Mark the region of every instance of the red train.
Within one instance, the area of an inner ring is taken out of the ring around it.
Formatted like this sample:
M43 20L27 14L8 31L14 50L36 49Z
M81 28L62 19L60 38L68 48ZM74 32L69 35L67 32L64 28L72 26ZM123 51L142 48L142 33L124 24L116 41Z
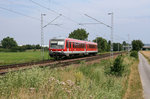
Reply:
M98 50L97 47L97 43L85 41L79 40L68 38L64 39L51 39L49 42L49 55L52 57L57 58L68 57L78 55L86 55L93 54L93 55L97 54Z

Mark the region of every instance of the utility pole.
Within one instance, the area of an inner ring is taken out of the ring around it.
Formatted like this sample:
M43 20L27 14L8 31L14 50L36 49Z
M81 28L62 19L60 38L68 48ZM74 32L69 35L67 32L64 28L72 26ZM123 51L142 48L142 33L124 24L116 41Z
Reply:
M41 56L44 61L44 38L43 25L43 16L46 16L46 14L41 14Z
M111 30L111 38L110 36L111 40L111 44L110 55L110 57L111 55L113 60L113 28L114 30L113 25L113 14L114 16L113 11L112 13L108 13L108 15L111 15L111 26L104 23L86 14L83 14L86 16L98 22L99 23L79 23L79 25L90 24L100 24L105 25L105 26L110 28Z
M129 50L130 44L129 46L130 40L130 35L128 33L128 53L129 55Z
M58 16L54 19L44 26L43 25L43 16L46 16L46 14L41 14L41 56L44 61L44 34L43 29L49 25L60 25L58 24L50 24L57 19L61 16L62 16L62 14L58 14L60 15Z
M114 30L113 25L113 21L114 13L112 12L113 13L108 13L108 15L111 15L111 55L113 59L113 28Z

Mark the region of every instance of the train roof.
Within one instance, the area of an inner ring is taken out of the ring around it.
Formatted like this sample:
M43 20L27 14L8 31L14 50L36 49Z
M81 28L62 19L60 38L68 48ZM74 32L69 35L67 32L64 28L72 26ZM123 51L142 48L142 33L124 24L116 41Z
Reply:
M81 40L70 38L66 38L66 40L71 40L81 42L85 43L86 42L88 44L93 44L97 45L97 43L87 41Z
M97 45L98 44L93 42L81 40L70 38L54 38L50 40L69 40L78 42L83 43L87 42L85 43L89 44L93 44Z

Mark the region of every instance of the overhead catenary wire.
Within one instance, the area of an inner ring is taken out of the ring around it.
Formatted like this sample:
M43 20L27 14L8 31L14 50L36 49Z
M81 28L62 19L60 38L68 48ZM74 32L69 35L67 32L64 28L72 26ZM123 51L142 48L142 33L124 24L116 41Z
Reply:
M41 21L39 18L27 15L17 11L6 8L2 7L0 7L0 9L5 10L9 12L17 14L22 16L27 17L34 20L39 21ZM57 24L47 24L50 25L54 25L60 28L64 28L62 27ZM45 22L47 22L46 20Z
M102 24L108 27L112 28L112 27L96 19L86 14L83 14L86 16L100 23L101 24Z
M56 11L42 5L32 0L30 0L31 2L39 6L52 12L56 14L59 14L60 16L60 13L59 13ZM79 25L81 25L87 28L89 28L87 26L83 25L76 21L68 17L63 14L61 14L61 15L67 19ZM112 27L108 25L95 19L94 20L106 26L111 28ZM89 17L87 14L83 14L85 15ZM99 23L94 23L97 24ZM90 24L90 23L89 22L89 24Z
M0 7L0 9L8 11L22 16L28 17L28 18L40 21L40 19L35 17L24 14L20 12L19 12L9 9L2 7Z
M30 1L38 6L39 6L54 13L60 15L61 15L65 18L77 24L78 26L79 24L80 23L76 21L65 15L57 12L57 11L51 9L40 4L32 0L28 0ZM89 27L85 26L83 26L87 28Z
M35 4L39 6L52 12L59 15L61 14L63 17L77 24L78 24L78 22L62 14L57 12L57 11L51 9L40 4L32 0L28 0Z
M61 16L61 14L58 16L47 24L42 28L44 28L49 25ZM59 25L57 24L56 24L54 25Z
M33 19L39 21L41 20L39 18L27 15L20 12L18 12L14 10L8 9L9 8L0 7L0 9L8 11L12 13L13 13L23 16L30 18L31 19ZM57 24L52 24L50 25L55 25L59 27L60 28L64 29L65 27L60 26ZM89 27L86 26L82 24L82 26L89 28ZM117 35L115 36L118 36L119 38L123 38ZM65 28L68 29L72 29L70 28ZM95 24L97 24L96 22ZM61 14L60 13L60 15L61 15ZM89 24L90 24L90 23L89 22ZM91 27L90 26L90 28L91 28ZM94 30L94 29L93 28L93 30ZM125 39L124 38L124 40L125 40Z
M20 12L18 12L14 10L8 9L9 8L0 7L0 9L8 11L19 15L27 17L31 19L33 19L39 21L40 21L40 19L36 17L30 16ZM56 11L46 7L32 0L28 0L39 6L48 10L52 12L60 15L60 13ZM71 21L75 23L80 24L78 22L69 17L64 15L63 13L62 16ZM56 24L49 24L51 25L55 25L60 28L64 29L65 27L60 26ZM89 28L88 26L83 25L84 27ZM66 29L68 29L67 27ZM71 27L70 29L72 29ZM117 34L116 36L118 36ZM95 22L95 24L96 24L96 23ZM90 28L91 28L91 27L90 26ZM121 38L121 37L120 36L120 38Z

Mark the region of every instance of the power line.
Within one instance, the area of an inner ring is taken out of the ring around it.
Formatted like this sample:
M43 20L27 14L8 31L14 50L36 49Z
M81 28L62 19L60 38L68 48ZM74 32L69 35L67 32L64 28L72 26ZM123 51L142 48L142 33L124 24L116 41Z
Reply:
M42 28L44 28L49 25L61 16L61 14L58 16L47 24ZM56 24L54 25L59 25L57 24Z
M30 16L19 12L9 9L2 7L0 7L0 9L8 11L16 14L30 18L36 20L40 21L40 19L35 17Z
M52 12L56 14L59 14L60 16L60 13L56 12L56 11L42 5L32 0L30 0L31 2L39 6ZM61 13L62 16L67 19L73 22L78 24L79 23L74 20L62 14Z
M40 21L40 19L35 17L30 16L16 11L6 8L2 7L0 7L0 9L8 11L22 16L28 17L28 18ZM60 13L56 12L56 11L46 7L38 3L33 1L34 0L30 0L30 1L39 6L48 10L52 12L60 15ZM73 22L78 24L79 23L74 20L64 15L61 15L64 17ZM62 27L56 24L51 24L54 25L55 25L60 28L64 29L64 27ZM83 24L84 27L89 28L89 27L88 27L84 25ZM96 22L95 24L97 24ZM88 24L88 23L87 22L87 24ZM89 22L89 24L90 24L90 23ZM107 26L107 25L106 24L106 26ZM90 27L90 28L91 28L92 27ZM68 28L67 27L67 29L68 29ZM70 29L71 29L71 28L70 27ZM117 35L116 34L116 36L117 36ZM121 37L120 36L120 38L121 38Z
M102 24L108 27L112 28L112 27L96 19L86 14L83 14L86 16L100 23L101 24Z
M59 13L53 10L42 5L32 0L30 0L31 2L37 5L50 11L56 14L60 14Z
M39 18L33 17L19 12L9 9L2 7L0 7L0 9L8 11L12 13L13 13L23 16L27 17L31 19L38 20L36 21L41 21ZM52 24L48 23L48 25L56 25L58 27L63 28L61 27L57 24ZM54 21L53 19L52 21ZM46 20L45 22L47 22Z
M68 17L63 14L61 14L57 12L56 11L46 7L32 0L30 0L31 2L41 7L54 13L57 14L61 15L65 18L77 24L78 24L80 23ZM59 26L60 28L62 27L60 26ZM84 26L84 27L88 28L85 26Z

